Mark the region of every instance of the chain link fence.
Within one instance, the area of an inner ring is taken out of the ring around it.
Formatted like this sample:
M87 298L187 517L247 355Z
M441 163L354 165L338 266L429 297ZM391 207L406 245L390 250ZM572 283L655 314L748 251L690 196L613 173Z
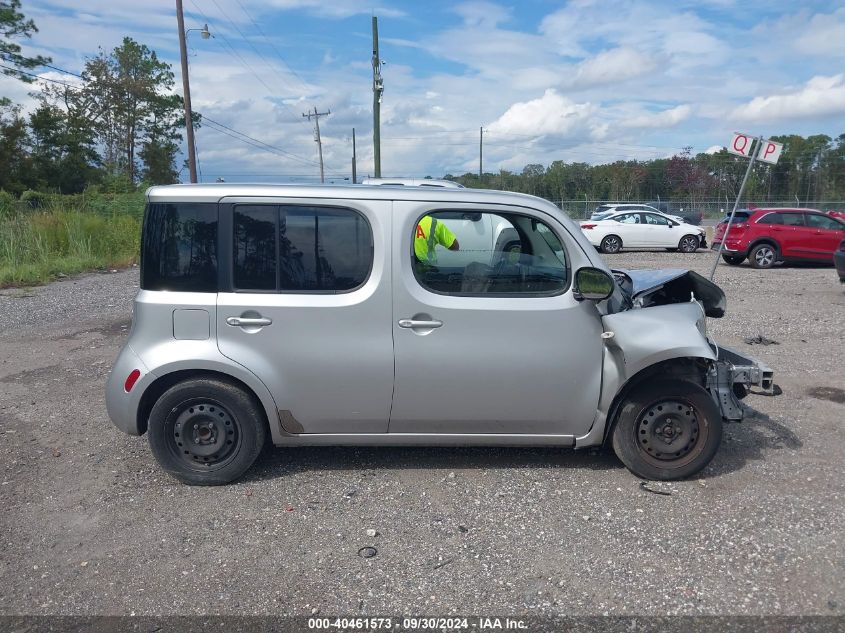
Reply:
M666 213L677 215L693 215L700 212L705 220L712 220L719 219L730 213L733 206L734 200L699 200L692 202L688 200L627 200L623 201L591 200L553 200L551 201L574 219L588 218L595 211L598 206L605 204L644 204L652 206ZM845 211L845 201L800 201L793 200L741 201L737 209L746 208L750 206L764 208L808 208L826 211L830 210Z

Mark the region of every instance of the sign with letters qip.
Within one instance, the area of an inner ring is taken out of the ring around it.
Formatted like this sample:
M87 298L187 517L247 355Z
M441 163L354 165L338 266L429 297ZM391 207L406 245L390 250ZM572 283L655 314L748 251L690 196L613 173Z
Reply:
M772 164L776 164L783 149L783 144L767 140L762 142L757 153L757 160Z

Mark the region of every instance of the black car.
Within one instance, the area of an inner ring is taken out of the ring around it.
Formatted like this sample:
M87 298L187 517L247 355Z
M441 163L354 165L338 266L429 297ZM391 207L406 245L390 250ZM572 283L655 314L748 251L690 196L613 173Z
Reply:
M845 283L845 240L842 240L838 248L834 253L834 263L841 283Z

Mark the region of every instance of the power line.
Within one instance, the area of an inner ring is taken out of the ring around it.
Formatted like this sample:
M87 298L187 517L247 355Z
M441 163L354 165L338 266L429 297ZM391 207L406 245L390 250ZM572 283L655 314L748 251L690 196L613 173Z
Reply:
M236 1L246 16L248 17L259 33L264 39L267 45L271 47L279 59L284 65L302 84L304 88L308 89L308 85L284 59L281 54L269 38L264 32L258 23L253 19L251 15L240 1L241 0L236 0Z
M270 96L274 95L274 90L265 82L255 70L240 54L229 41L222 31L216 30L215 38L218 36L245 68L251 72L255 77L267 90ZM203 16L207 23L214 23L197 4L194 0L190 0L192 4L197 10ZM296 114L284 101L280 101L281 105L285 108L302 124L307 126L307 124L299 118Z
M80 74L69 71L49 64L42 64L42 66L55 70L62 73L74 76L83 79L85 78Z
M261 59L284 83L288 80L284 77L283 77L255 46L251 41L241 30L220 5L216 0L211 0L223 16L240 36ZM243 9L242 4L241 7Z
M0 68L6 69L8 70L35 78L39 80L47 81L65 86L75 90L81 89L80 87L69 83L58 80L52 79L28 72L12 67L0 64Z
M291 153L283 149L264 142L218 122L204 115L201 120L223 129L217 129L216 131L226 134L228 136L232 136L231 132L240 136L233 136L233 137L256 147L282 155L310 166L315 166L319 163Z

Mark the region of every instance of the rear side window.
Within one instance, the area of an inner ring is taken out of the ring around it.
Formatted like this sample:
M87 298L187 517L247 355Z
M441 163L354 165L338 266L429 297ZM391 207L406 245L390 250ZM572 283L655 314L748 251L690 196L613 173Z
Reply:
M217 292L217 240L218 228L217 207L215 203L152 203L147 205L142 232L141 257L141 275L140 288L148 290L207 292Z
M358 212L341 208L265 205L240 205L235 207L233 221L233 280L235 288L242 290L292 292L317 292L334 293L351 291L365 282L371 270L373 255L373 237L369 223Z
M768 213L760 218L757 222L757 224L766 225L783 225L783 216L779 213Z

